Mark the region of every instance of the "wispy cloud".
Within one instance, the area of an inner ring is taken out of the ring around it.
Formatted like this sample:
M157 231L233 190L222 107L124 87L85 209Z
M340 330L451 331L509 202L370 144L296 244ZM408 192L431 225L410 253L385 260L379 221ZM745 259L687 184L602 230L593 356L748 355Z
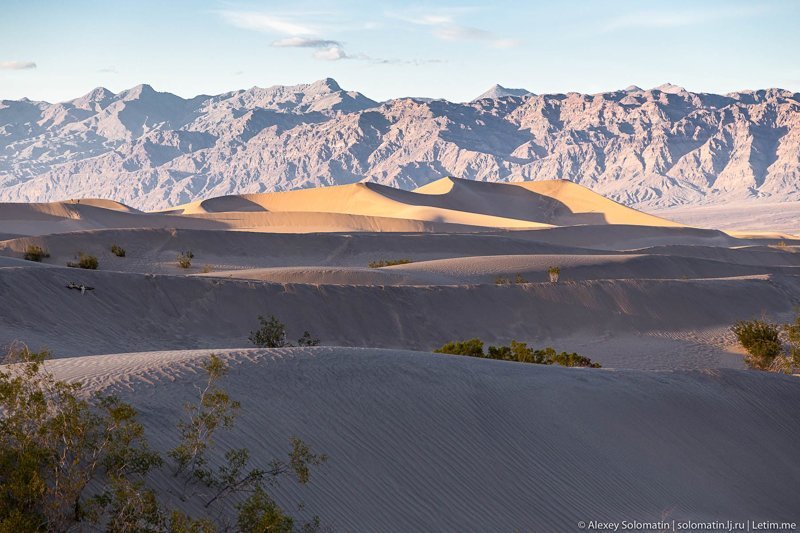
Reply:
M318 39L298 37L292 37L278 40L272 42L272 47L288 47L311 48L327 48L342 45L339 41L324 39Z
M250 30L296 36L303 35L313 35L317 33L315 29L302 23L285 18L262 12L248 11L220 11L219 14L228 24L241 28Z
M37 68L37 64L35 62L25 61L0 61L0 70L28 70Z
M630 13L611 18L601 26L602 31L607 32L630 29L646 29L675 28L693 26L727 19L746 18L763 14L767 12L766 7L757 5L747 6L738 6L729 4L717 9L649 10Z
M409 60L378 58L362 53L348 53L342 41L326 38L320 30L331 31L330 14L312 13L285 13L277 14L253 11L235 11L228 10L216 12L225 22L238 28L272 34L279 38L270 42L273 48L300 48L313 49L311 57L321 61L333 61L348 60L363 61L378 64L410 64L417 65L439 61L437 60ZM358 30L369 30L378 27L378 23L370 22L358 26ZM443 19L432 18L428 22L435 25L442 23ZM324 24L318 20L323 14L328 19ZM309 24L308 17L317 22Z
M341 46L331 46L330 47L317 50L313 53L313 57L318 60L335 61L346 59L357 59L357 57L352 57L347 54Z
M415 25L430 27L432 35L441 40L454 42L459 41L474 41L483 42L495 48L510 48L520 45L521 41L502 36L487 30L457 23L456 17L466 9L450 9L446 11L439 11L428 13L419 13L410 15L400 14L389 14L390 17L396 18Z
M346 53L342 44L338 41L328 39L324 39L297 37L290 37L274 41L270 44L274 47L283 48L311 48L316 49L312 55L315 59L329 61L337 61L343 59L355 59L355 56L350 56Z

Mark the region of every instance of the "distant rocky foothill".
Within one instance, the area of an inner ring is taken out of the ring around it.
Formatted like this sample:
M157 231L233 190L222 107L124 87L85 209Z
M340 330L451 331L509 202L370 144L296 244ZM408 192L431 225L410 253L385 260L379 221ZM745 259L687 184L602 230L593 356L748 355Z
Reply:
M409 189L449 176L486 181L569 179L633 207L658 208L690 204L718 204L758 197L773 201L800 200L800 94L778 89L738 92L725 95L694 93L670 84L647 90L637 87L591 95L574 93L541 95L496 86L469 103L404 97L379 103L357 92L343 90L333 79L325 79L310 84L241 90L214 96L200 95L189 100L142 85L115 94L101 87L75 100L53 104L26 100L0 100L0 201L40 202L83 197L104 197L146 210L162 209L189 201L228 194L276 191L368 181Z

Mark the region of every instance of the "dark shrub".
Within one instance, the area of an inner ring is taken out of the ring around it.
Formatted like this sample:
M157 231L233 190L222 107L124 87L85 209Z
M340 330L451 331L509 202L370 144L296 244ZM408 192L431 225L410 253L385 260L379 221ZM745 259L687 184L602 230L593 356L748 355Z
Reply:
M476 357L485 357L483 350L484 343L479 338L474 338L466 341L451 342L444 345L440 348L434 351L434 353L438 353Z
M434 353L440 353L518 362L549 365L556 364L563 366L574 367L600 368L599 364L593 362L588 358L575 353L562 352L558 354L552 347L536 350L528 347L527 343L511 341L510 345L488 346L488 352L484 353L483 348L484 344L478 337L467 341L451 342L434 351Z
M258 319L261 327L258 330L252 331L249 337L250 342L259 347L266 348L292 347L294 345L286 341L287 334L285 325L272 315L267 319L260 315ZM298 341L298 346L305 347L320 345L320 340L313 337L310 332L305 331Z
M510 284L510 280L509 279L504 277L499 276L495 278L495 284L498 285L505 285Z
M371 268L380 268L384 267L389 266L399 265L412 263L412 260L408 259L395 259L385 260L371 261L368 265Z
M24 259L30 261L41 262L43 258L49 258L50 254L44 249L39 246L35 245L29 245L26 249L24 255Z
M276 317L272 316L267 319L259 315L258 319L261 326L259 329L251 332L249 339L254 345L264 348L276 348L289 346L286 340L286 334L285 325L279 321Z
M321 340L313 338L311 334L306 330L298 341L298 346L318 346Z
M191 267L192 259L195 257L191 251L187 251L182 253L177 256L177 260L178 264L181 268L187 269Z
M91 269L98 269L99 263L97 257L91 255L85 254L81 252L78 257L78 262L68 262L66 266L74 268Z
M749 367L762 370L768 370L774 359L783 353L783 347L780 337L780 329L778 325L759 320L735 322L731 329L747 352L745 360Z
M116 244L115 244L111 246L111 251L115 256L120 257L125 257L126 253L125 249Z
M569 367L577 367L600 368L600 364L593 362L588 358L575 353L568 353L566 352L556 353L554 349L550 348L544 349L552 352L547 355L552 362L552 363Z

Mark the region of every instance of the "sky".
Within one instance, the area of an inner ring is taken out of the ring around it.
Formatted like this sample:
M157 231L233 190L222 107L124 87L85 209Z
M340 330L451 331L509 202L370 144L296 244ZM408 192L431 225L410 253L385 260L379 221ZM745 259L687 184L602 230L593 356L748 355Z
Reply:
M290 85L332 77L346 90L356 90L375 100L412 96L468 101L496 83L537 93L602 92L637 85L646 89L670 82L695 91L724 93L737 90L777 87L800 92L800 2L789 0L643 2L630 0L435 2L420 3L349 0L329 1L139 0L135 1L93 0L3 0L0 10L0 99L28 98L56 102L78 97L99 86L118 92L142 83L186 97L218 93L255 86Z

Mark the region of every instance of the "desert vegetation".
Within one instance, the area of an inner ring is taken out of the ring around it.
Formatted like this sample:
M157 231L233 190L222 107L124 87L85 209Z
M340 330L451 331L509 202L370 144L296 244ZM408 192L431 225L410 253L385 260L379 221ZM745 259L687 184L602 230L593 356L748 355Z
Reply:
M559 266L553 266L548 268L548 272L549 278L551 283L558 283L560 276L560 274L561 270Z
M383 259L375 261L368 263L369 268L379 268L412 263L412 259L402 258L400 259Z
M50 258L48 251L37 245L28 245L24 253L24 259L30 261L41 262L43 258Z
M192 261L194 255L192 251L181 252L177 257L177 262L179 267L182 268L187 269L191 267Z
M449 342L433 352L438 353L528 363L550 365L554 364L571 367L601 368L599 364L591 361L591 359L580 355L576 353L558 352L551 347L540 349L533 349L523 342L511 341L510 345L490 346L484 353L484 342L477 338L464 341Z
M494 283L497 285L520 284L530 283L529 281L520 274L516 274L515 278L512 280L509 278L503 276L499 276L495 278Z
M736 322L731 328L738 341L746 351L745 362L749 368L759 370L784 373L800 373L800 313L791 324L777 324L761 319Z
M114 243L111 247L111 251L115 256L120 257L125 257L126 255L126 250L120 246Z
M0 375L0 531L45 531L90 530L160 532L205 532L233 530L233 525L225 522L220 509L237 509L237 532L297 531L295 520L275 503L266 490L282 478L291 477L301 484L309 482L311 468L325 462L326 456L314 454L302 440L293 437L288 460L274 460L265 467L251 466L248 449L216 450L214 436L233 425L242 406L219 385L228 368L222 359L212 354L203 364L205 376L196 402L185 405L185 418L176 425L175 446L163 457L151 448L135 408L113 396L86 396L81 383L58 381L45 367L46 352L34 353L23 347L11 350ZM163 496L147 483L159 474L178 478L179 499L203 511L193 517L161 500ZM222 466L214 466L211 455L225 457ZM301 528L306 531L317 529L318 521L314 520Z
M99 264L97 257L92 255L86 254L80 251L77 257L77 261L67 263L67 266L73 268L78 268L95 270L98 268Z
M250 342L256 346L263 348L270 348L291 347L295 345L287 341L286 326L274 316L267 318L260 316L258 318L260 326L259 329L252 331L249 337ZM303 335L297 340L297 346L306 347L319 345L320 341L312 336L309 331L304 331Z

